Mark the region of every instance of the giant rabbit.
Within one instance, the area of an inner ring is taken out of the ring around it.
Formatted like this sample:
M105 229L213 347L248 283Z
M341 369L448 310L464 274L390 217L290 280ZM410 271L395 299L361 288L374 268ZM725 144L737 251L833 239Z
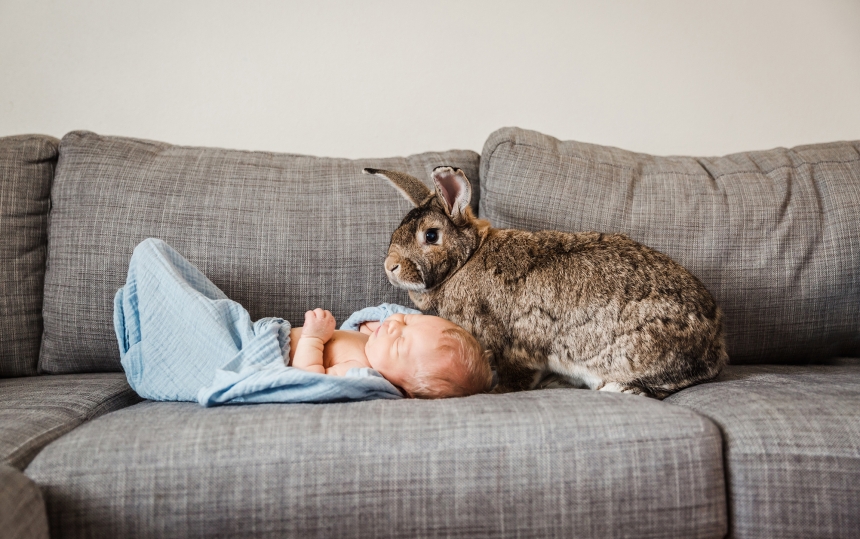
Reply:
M569 233L548 230L535 232L493 228L488 221L476 218L469 206L471 186L462 170L440 166L432 172L435 193L417 179L404 173L365 168L364 172L388 179L414 206L392 235L384 267L391 284L407 290L411 300L423 311L433 311L469 330L490 353L498 376L497 392L532 389L547 378L559 378L574 386L662 398L685 387L716 377L727 361L721 311L704 285L692 274L669 257L624 235L593 232Z

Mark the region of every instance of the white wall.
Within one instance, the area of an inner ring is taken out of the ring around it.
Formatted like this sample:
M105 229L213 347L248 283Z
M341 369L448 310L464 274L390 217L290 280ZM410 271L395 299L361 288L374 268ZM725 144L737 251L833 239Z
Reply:
M843 139L860 139L860 0L609 1L409 1L157 0L0 0L0 136L36 132L60 136L74 128L186 144L350 157L378 157L452 148L480 150L486 137L499 126L518 125L557 136L659 154L708 155Z

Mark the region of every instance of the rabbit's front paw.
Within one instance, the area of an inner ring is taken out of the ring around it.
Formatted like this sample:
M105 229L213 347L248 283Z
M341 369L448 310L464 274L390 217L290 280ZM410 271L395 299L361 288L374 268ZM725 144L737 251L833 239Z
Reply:
M617 382L608 382L598 389L600 391L613 392L637 395L654 398L649 392L637 386L619 383Z

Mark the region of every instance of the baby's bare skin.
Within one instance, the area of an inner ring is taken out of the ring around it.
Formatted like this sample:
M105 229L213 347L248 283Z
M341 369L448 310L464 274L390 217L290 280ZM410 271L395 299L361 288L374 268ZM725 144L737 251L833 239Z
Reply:
M352 368L371 367L407 395L412 396L412 390L418 383L416 375L419 370L436 373L440 379L450 379L454 376L465 376L461 369L454 368L454 360L450 355L438 354L439 337L446 329L457 326L439 317L416 314L394 314L384 321L362 324L361 331L335 330L335 319L328 310L318 309L306 312L304 327L291 329L290 361L293 367L317 373L343 376Z
M331 338L324 345L322 353L322 366L326 374L345 375L350 368L372 368L364 350L368 340L368 335L362 332L346 330L334 330ZM291 328L290 335L291 340L290 347L290 359L291 365L303 333L303 327ZM337 368L330 372L332 368Z

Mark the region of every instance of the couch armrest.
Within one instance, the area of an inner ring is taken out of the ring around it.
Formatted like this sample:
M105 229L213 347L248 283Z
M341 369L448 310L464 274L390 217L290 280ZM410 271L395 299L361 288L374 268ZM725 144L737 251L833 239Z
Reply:
M18 470L10 466L0 464L0 536L11 539L45 539L49 538L48 524L45 506L41 492L35 483Z

